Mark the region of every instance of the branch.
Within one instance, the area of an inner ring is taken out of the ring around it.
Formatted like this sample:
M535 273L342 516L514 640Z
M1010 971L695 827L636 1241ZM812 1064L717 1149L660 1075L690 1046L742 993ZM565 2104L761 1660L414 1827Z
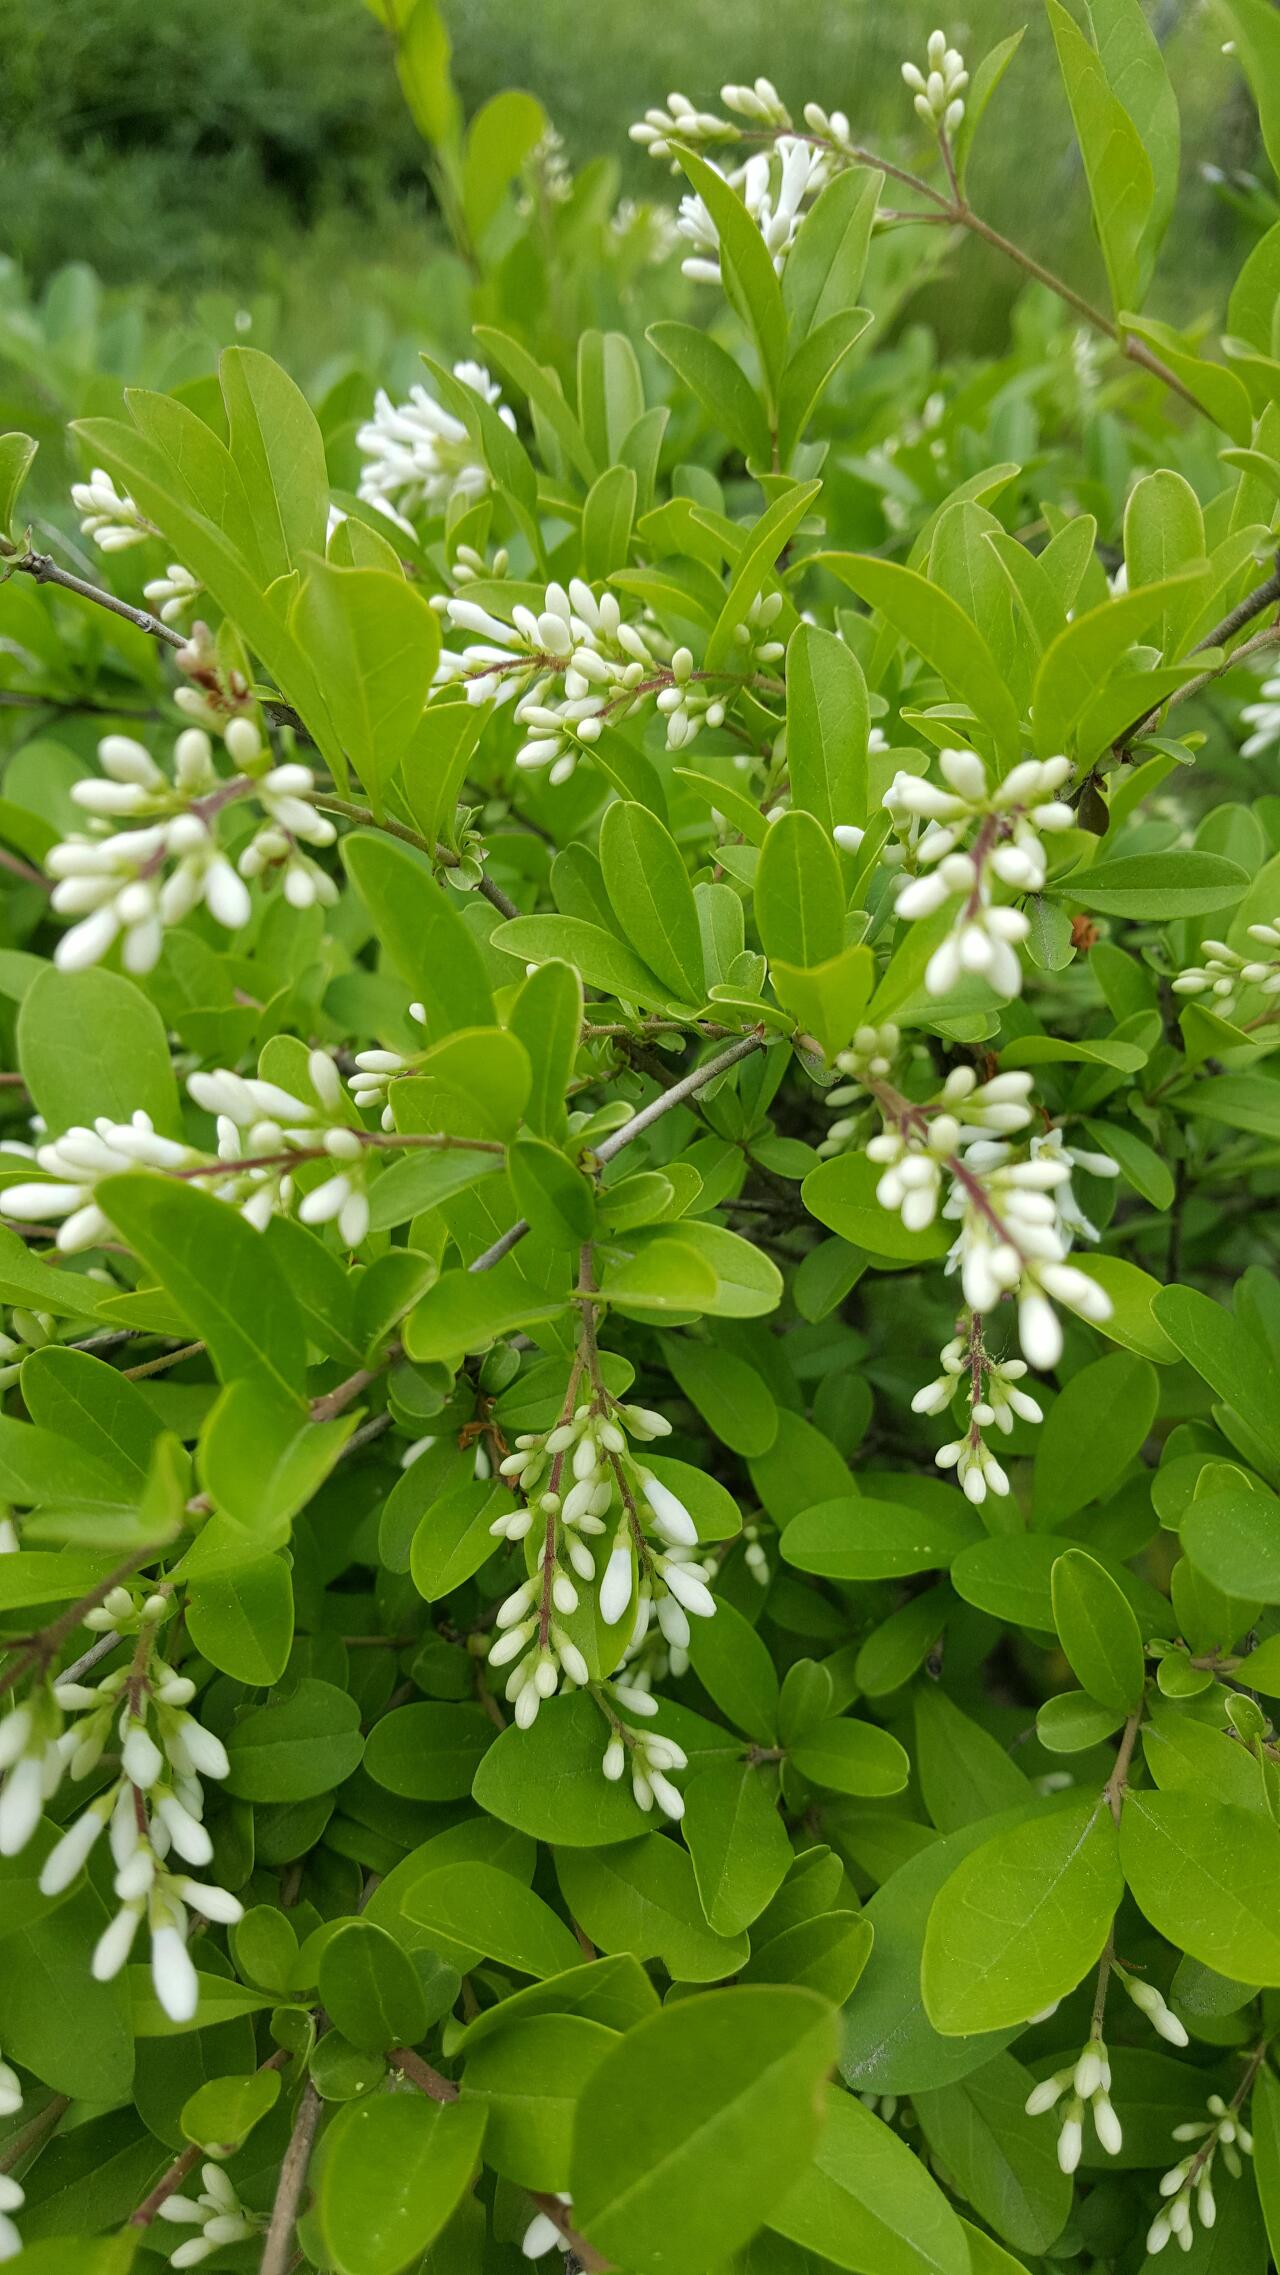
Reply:
M322 2107L321 2099L312 2079L308 2077L301 2093L290 2138L282 2164L260 2264L259 2275L288 2275L294 2227L301 2201Z
M186 647L188 636L177 631L159 618L62 568L48 555L30 551L12 563L13 570L30 576L39 584L51 584L82 597L129 622L137 629L176 649Z
M0 1694L8 1691L21 1676L40 1661L48 1661L89 1612L102 1604L112 1589L132 1576L159 1552L154 1544L127 1557L90 1591L79 1599L22 1649L0 1676Z
M459 2098L459 2086L434 2068L410 2048L401 2046L388 2050L387 2059L390 2064L429 2098L443 2104L455 2101Z
M608 2275L614 2264L598 2253L572 2226L568 2208L557 2196L537 2191L527 2191L538 2210L548 2218L560 2233L584 2275Z
M593 1149L597 1164L608 1162L669 1111L684 1103L730 1067L766 1045L766 1033L760 1027L739 1038L725 1050L681 1078ZM531 1227L525 1218L513 1224L467 1268L475 1274L492 1268L526 1236Z
M1143 1707L1139 1706L1129 1717L1125 1724L1113 1769L1104 1789L1103 1797L1117 1825L1120 1821L1130 1765L1138 1732L1143 1716Z
M147 2196L131 2215L127 2225L136 2228L147 2228L159 2215L163 2204L177 2191L204 2154L201 2144L194 2143L185 2148L170 2165Z

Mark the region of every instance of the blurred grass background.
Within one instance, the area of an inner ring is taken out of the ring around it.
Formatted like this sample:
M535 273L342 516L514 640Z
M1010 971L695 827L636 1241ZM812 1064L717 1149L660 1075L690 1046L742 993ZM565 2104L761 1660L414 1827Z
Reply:
M178 316L209 294L286 293L292 326L314 316L318 344L332 349L336 311L373 276L406 318L435 234L420 145L399 96L382 28L359 0L220 0L214 9L157 8L152 0L0 0L0 246L35 291L64 262L87 261L109 285L147 286ZM809 96L847 111L866 140L901 158L925 153L898 72L903 55L919 53L938 12L936 0L594 0L445 0L457 80L468 112L501 87L523 84L541 97L575 160L609 153L634 194L675 197L675 187L625 139L628 123L674 87L711 103L722 80L768 72L797 107ZM976 0L943 21L971 61L1023 22L1028 34L982 135L970 190L990 219L1055 262L1085 290L1099 289L1099 262L1087 228L1087 200L1043 12L1030 0ZM1239 245L1240 215L1202 169L1249 169L1257 126L1202 0L1156 0L1152 17L1183 106L1184 194L1153 297L1153 311L1186 323L1212 306L1211 286ZM1017 278L970 247L929 290L925 311L960 350L998 348Z

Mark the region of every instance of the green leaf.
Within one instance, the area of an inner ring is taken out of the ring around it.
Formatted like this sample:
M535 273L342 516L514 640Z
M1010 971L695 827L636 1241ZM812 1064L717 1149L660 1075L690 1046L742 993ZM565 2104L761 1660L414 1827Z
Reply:
M137 1488L145 1483L162 1425L139 1387L104 1361L82 1351L50 1344L31 1353L21 1364L22 1400L36 1428L62 1438L69 1448L77 1448ZM68 1482L63 1491L75 1490Z
M794 1859L766 1774L748 1759L728 1758L698 1769L688 1782L681 1830L692 1860L702 1908L710 1926L721 1935L734 1935L753 1923L775 1895Z
M1054 1401L1037 1436L1034 1472L1034 1521L1038 1529L1052 1529L1091 1502L1105 1498L1121 1480L1149 1434L1156 1412L1159 1388L1152 1368L1141 1359L1117 1353L1093 1362L1074 1375Z
M1177 1286L1160 1290L1151 1301L1156 1320L1182 1354L1259 1441L1271 1461L1280 1469L1280 1417L1276 1411L1274 1370L1266 1350L1241 1321L1198 1290Z
M149 1114L157 1129L172 1137L180 1128L177 1094L163 1020L135 983L100 968L68 973L46 965L23 999L17 1026L18 1060L33 1103L54 1135L76 1124L91 1126L99 1114L124 1123L139 1109Z
M848 1583L902 1577L923 1571L946 1569L959 1554L970 1553L980 1538L979 1524L959 1495L952 1493L946 1498L956 1506L945 1513L861 1497L825 1501L795 1515L787 1525L780 1546L785 1560L799 1569Z
M1150 264L1144 257L1143 247L1155 200L1155 180L1139 129L1110 85L1104 63L1059 0L1045 1L1089 186L1095 222L1116 311L1141 307Z
M223 1380L249 1376L283 1402L297 1405L303 1397L306 1344L302 1320L286 1281L263 1238L233 1208L188 1184L141 1173L107 1178L96 1188L100 1203L123 1236L173 1298L207 1345Z
M480 239L497 213L509 186L517 179L529 155L547 132L548 120L542 104L532 93L509 87L492 96L475 112L468 127L462 173L462 198L467 227L473 241Z
M303 554L323 552L329 488L323 436L305 396L279 364L255 348L229 347L219 357L219 378L227 411L229 453L242 478L267 584L301 566Z
M829 2263L858 2275L970 2275L969 2253L961 2225L936 2182L902 2139L854 2098L831 2087L827 2097L827 2119L811 2165L768 2219L772 2229Z
M1233 32L1235 47L1257 106L1263 141L1274 172L1280 176L1280 29L1266 0L1217 0L1218 10Z
M858 167L838 172L822 191L804 219L788 255L783 275L783 300L793 340L802 344L821 324L855 306L862 285L883 177L877 170Z
M646 966L657 974L676 997L699 1005L705 994L701 933L692 889L683 858L665 825L643 806L618 800L608 807L600 833L599 850L605 885L619 924Z
M830 632L802 622L791 637L786 662L787 712L787 767L793 806L814 816L828 834L837 825L865 826L869 816L867 753L870 717L866 684L859 662L847 645Z
M1126 1797L1120 1831L1120 1856L1126 1880L1138 1905L1153 1926L1179 1949L1220 1973L1254 1985L1280 1985L1280 1929L1273 1900L1280 1863L1280 1828L1260 1812L1189 1791L1130 1792Z
M1125 511L1124 542L1128 583L1131 590L1175 577L1179 570L1200 559L1207 552L1203 516L1196 494L1180 474L1162 468L1140 479L1131 490ZM1194 587L1185 587L1181 600L1171 604L1155 627L1154 642L1166 658L1176 653L1183 631L1195 608ZM1132 0L1120 0L1121 7Z
M1213 913L1235 905L1247 890L1248 876L1237 864L1213 853L1189 851L1161 854L1116 856L1079 868L1056 884L1054 890L1074 904L1114 917L1167 919Z
M1019 727L1017 709L1001 670L980 632L957 602L913 568L865 556L837 553L820 556L825 567L852 589L933 667L949 692L967 703L993 736L1001 761L1010 765L1017 754Z
M15 508L38 447L32 438L20 432L13 431L0 435L0 540L12 535Z
M384 1929L362 1918L342 1922L320 1951L318 1980L320 2000L333 2024L353 2046L378 2053L403 2044L416 2044L425 2034L429 2021L421 1979L408 1954Z
M946 1225L936 1224L917 1231L903 1225L900 1215L882 1206L876 1198L876 1189L884 1170L861 1153L847 1153L823 1163L803 1180L802 1196L809 1213L849 1242L877 1257L906 1262L923 1262L944 1256L952 1243Z
M760 465L768 461L771 447L768 420L764 405L739 365L710 334L683 323L662 320L648 327L645 338L701 403L728 439L750 460Z
M777 1434L777 1411L773 1397L762 1377L748 1362L715 1343L688 1336L669 1335L662 1338L663 1357L674 1378L717 1437L734 1451L752 1459L766 1452Z
M429 1931L438 1930L457 1941L471 1942L490 1958L543 1980L576 1966L582 1954L570 1931L542 1899L504 1872L481 1862L459 1862L440 1866L422 1876L405 1898L405 1914Z
M246 1800L269 1802L300 1801L332 1790L357 1767L364 1750L357 1699L329 1683L307 1676L282 1700L248 1710L230 1731L227 1747L231 1765L226 1790Z
M792 463L809 420L823 394L872 321L871 311L853 307L830 317L812 332L790 358L784 376L778 411L779 456L786 464Z
M197 1649L218 1671L253 1687L269 1687L282 1677L294 1639L294 1605L290 1570L281 1557L273 1556L257 1561L235 1575L192 1582L186 1598L186 1626Z
M1059 1557L1052 1571L1052 1595L1055 1624L1068 1662L1085 1692L1105 1706L1129 1714L1142 1703L1145 1667L1141 1636L1135 1615L1122 1590L1100 1564L1083 1550L1074 1549Z
M841 1718L824 1722L788 1747L788 1758L796 1770L812 1783L829 1790L854 1795L882 1797L904 1790L910 1771L910 1760L904 1748L889 1732L870 1722Z
M479 1706L430 1702L405 1704L385 1714L374 1724L365 1748L364 1767L367 1774L388 1791L416 1800L447 1801L468 1797L477 1770L494 1736L494 1725Z
M965 97L965 114L953 141L953 156L961 189L965 183L969 161L980 122L1015 56L1024 36L1024 29L1019 29L990 50L973 72Z
M1264 2065L1256 2079L1250 2104L1250 2123L1254 2140L1254 2166L1259 2198L1273 2257L1280 2251L1280 2084L1271 2070Z
M1198 584L1198 572L1186 570L1180 575L1156 581L1075 615L1045 650L1031 691L1035 750L1043 759L1066 749L1086 707L1096 699L1100 687L1166 609L1177 606ZM1046 0L1056 8L1059 0Z
M755 883L755 913L761 941L767 955L803 969L826 964L839 955L844 943L844 892L838 859L829 831L810 813L794 809L776 818L762 847Z
M184 2103L181 2113L181 2129L188 2140L221 2155L241 2145L256 2125L272 2110L282 2090L279 2070L262 2070L248 2075L213 2079L198 2088Z
M482 351L499 364L528 398L531 407L554 433L566 461L589 486L594 480L598 470L580 426L567 405L559 377L552 367L538 364L523 345L508 334L491 326L481 324L473 326L473 334Z
M1280 1602L1280 1501L1268 1492L1226 1489L1193 1497L1180 1526L1183 1547L1194 1566L1217 1588L1244 1601L1267 1604Z
M507 1028L524 1044L533 1074L533 1089L524 1111L530 1130L554 1143L562 1142L568 1127L564 1100L578 1051L583 1013L581 980L571 963L552 959L529 974L510 1011Z
M729 1601L720 1601L714 1620L699 1621L690 1638L689 1657L695 1674L722 1713L737 1728L762 1745L771 1745L776 1738L779 1685L769 1650L757 1632Z
M324 2133L315 2175L313 2213L323 2252L337 2275L395 2275L416 2260L445 2225L473 2177L486 2124L483 2104L469 2099L443 2105L416 2094L371 2095L343 2106Z
M498 924L492 936L492 945L525 964L556 960L571 963L585 984L641 1008L666 1009L672 992L625 943L603 928L579 917L549 914L515 918Z
M628 1951L641 1959L659 1959L676 1982L715 1982L737 1972L748 1953L747 1935L720 1936L706 1925L689 1855L666 1837L653 1833L607 1850L569 1847L556 1850L556 1869L565 1901L575 1921L598 1947L607 1951Z
M1264 1075L1239 1074L1211 1076L1195 1084L1178 1101L1180 1110L1195 1117L1269 1138L1280 1138L1280 1083Z
M617 2041L617 2033L584 2015L569 2013L520 2015L469 2051L462 2088L465 2098L477 2098L486 2111L485 2161L504 2178L528 2189L559 2192L568 2186L576 2109L596 2071Z
M922 1988L927 2012L938 2031L954 2036L1023 2022L1076 1987L1101 1954L1122 1890L1115 1826L1100 1799L1086 1796L999 1834L966 1857L939 1891L929 1918L922 1964Z
M740 198L716 168L692 151L676 148L677 160L709 213L720 242L720 263L727 293L752 330L771 394L775 402L780 388L787 349L788 321L780 285L762 235Z
M86 1884L56 1908L4 1935L0 1968L0 2031L8 2060L29 2069L54 2092L109 2106L129 2094L134 2064L128 1991L121 1976L103 1984L91 1978L86 1960L112 1916L95 1890Z
M600 581L627 565L637 501L637 477L631 467L615 466L601 475L592 488L585 503L582 523L583 573L588 579Z
M440 650L440 619L402 575L376 567L338 568L313 555L306 562L306 576L290 618L291 628L310 661L343 748L378 813L385 789L397 771L422 716Z
M427 1012L426 1033L433 1043L460 1028L489 1026L494 1023L492 998L478 946L448 891L437 886L429 861L413 849L374 832L356 831L344 839L341 853L348 872L376 925L379 940L413 998L421 1000Z
M926 1681L915 1692L916 1768L922 1795L933 1823L946 1834L1029 1800L1028 1783L1005 1748L989 1729L962 1712L936 1681Z
M719 2262L774 2213L814 2148L822 2123L822 2083L835 2056L834 2017L825 2002L803 1990L750 1986L679 2001L626 2035L597 2068L579 2110L570 2177L575 2223L598 2250L641 2275L661 2275L671 2265L672 2233L678 2234L681 2258L689 2267Z
M1037 2255L1047 2251L1062 2231L1071 2210L1073 2192L1070 2177L1059 2170L1052 2128L1025 2114L1025 2103L1035 2081L1010 2054L1000 2054L962 2081L912 2096L930 2150L951 2178L957 2190L997 2232L1018 2249Z

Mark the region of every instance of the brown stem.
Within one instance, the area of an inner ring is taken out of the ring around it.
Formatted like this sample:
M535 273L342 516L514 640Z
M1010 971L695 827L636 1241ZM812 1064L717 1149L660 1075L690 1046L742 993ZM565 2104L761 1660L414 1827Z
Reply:
M37 869L4 847L0 847L0 866L24 882L36 886L47 895L53 891L52 883Z
M1118 1827L1120 1821L1129 1770L1136 1740L1143 1716L1143 1707L1139 1706L1129 1717L1125 1724L1113 1769L1104 1789L1103 1797Z
M185 2148L170 2165L148 2195L132 2214L128 2223L129 2227L146 2228L157 2218L164 2203L181 2188L182 2184L200 2160L204 2152L199 2143L194 2143Z
M39 2111L28 2122L10 2142L0 2157L0 2174L7 2174L13 2171L29 2153L39 2148L57 2128L70 2105L70 2097L58 2093Z
M259 2275L288 2275L294 2226L299 2211L322 2108L321 2099L312 2079L308 2077L300 2095L289 2142L282 2163L259 2268Z
M429 2098L444 2105L459 2099L459 2087L409 2047L393 2047L388 2053L387 2058L390 2064Z

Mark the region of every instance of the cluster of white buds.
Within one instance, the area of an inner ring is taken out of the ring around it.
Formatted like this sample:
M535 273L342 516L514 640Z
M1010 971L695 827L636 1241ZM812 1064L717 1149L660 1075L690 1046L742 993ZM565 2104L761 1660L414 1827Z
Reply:
M832 173L831 154L804 138L781 133L768 149L753 152L744 164L724 176L762 236L776 272L781 275L808 204L826 184ZM719 231L702 197L690 191L681 199L677 227L694 251L682 261L682 273L693 282L722 284Z
M660 160L672 156L671 143L695 144L737 140L741 131L733 123L714 113L700 110L684 95L677 91L668 95L666 108L653 106L629 130L630 138L647 150L650 156Z
M113 1123L108 1116L98 1116L92 1128L78 1125L36 1150L37 1165L45 1172L45 1181L17 1184L5 1190L5 1213L22 1221L61 1220L56 1244L63 1253L73 1253L95 1246L110 1235L110 1222L95 1200L95 1187L103 1179L141 1167L171 1172L199 1168L207 1158L194 1148L156 1133L149 1115L138 1109L128 1123Z
M1220 940L1207 938L1201 942L1202 963L1185 968L1172 979L1173 992L1186 995L1209 994L1214 1000L1213 1007L1225 1013L1232 1007L1242 986L1256 985L1264 995L1280 994L1280 917L1269 923L1249 924L1248 935L1271 953L1263 957L1248 958Z
M132 1663L114 1669L91 1686L72 1677L56 1678L12 1710L0 1728L0 1759L7 1772L0 1800L0 1853L17 1854L25 1847L66 1773L76 1782L93 1773L114 1737L119 1741L120 1773L64 1831L40 1869L39 1886L44 1896L59 1896L77 1879L103 1830L108 1829L119 1909L99 1939L91 1963L95 1980L109 1980L123 1968L144 1916L150 1929L152 1978L158 2000L173 2021L190 2021L198 2004L198 1981L186 1943L189 1909L218 1922L233 1923L243 1915L239 1901L222 1887L197 1882L167 1859L202 1869L212 1860L212 1844L203 1821L203 1778L225 1778L229 1762L222 1742L187 1711L196 1686L158 1656L155 1632L174 1607L166 1593L152 1593L139 1602L129 1587L117 1586L85 1623L108 1635L138 1637Z
M408 534L415 535L411 515L440 516L453 498L476 499L489 487L489 473L464 423L445 410L420 381L412 386L407 401L394 405L384 390L376 392L373 418L358 430L356 441L364 461L357 494ZM517 422L485 366L466 360L454 365L453 377L493 409L513 432Z
M1240 714L1241 721L1253 730L1241 747L1241 756L1247 759L1260 755L1280 740L1280 675L1263 681L1259 691L1261 700L1243 707Z
M95 1246L110 1234L110 1220L96 1200L100 1180L141 1167L198 1179L203 1190L237 1208L257 1230L289 1208L295 1196L295 1172L304 1160L331 1161L332 1173L303 1192L297 1213L304 1224L320 1225L336 1219L342 1239L353 1248L365 1238L370 1217L365 1183L370 1141L357 1122L331 1057L316 1049L307 1062L315 1099L306 1102L274 1083L221 1069L193 1073L187 1085L193 1101L217 1119L217 1151L211 1154L159 1134L141 1109L125 1124L99 1116L92 1128L76 1126L36 1151L46 1181L17 1184L6 1190L5 1212L24 1221L62 1220L56 1243L65 1254Z
M912 1411L932 1415L945 1411L963 1384L969 1396L969 1424L964 1436L941 1447L934 1458L938 1467L954 1468L966 1496L973 1505L981 1504L990 1492L1003 1497L1010 1491L1008 1476L984 1440L982 1432L993 1425L1006 1434L1012 1431L1015 1416L1034 1424L1044 1419L1039 1403L1019 1386L1028 1371L1025 1361L1014 1359L995 1360L986 1352L981 1320L971 1314L955 1337L940 1352L941 1374L913 1396Z
M379 1108L382 1128L387 1131L394 1129L394 1118L388 1099L389 1086L393 1080L410 1072L417 1061L387 1049L372 1047L355 1054L356 1073L348 1079L354 1105L361 1111ZM420 1001L408 1005L409 1016L420 1025L426 1025L426 1009Z
M164 576L150 581L143 586L144 597L163 622L171 626L180 625L203 591L201 583L182 564L170 563Z
M948 1259L948 1269L959 1272L966 1301L975 1312L986 1313L1007 1294L1017 1300L1021 1348L1028 1362L1042 1370L1053 1368L1062 1354L1062 1330L1053 1306L1057 1302L1098 1324L1111 1316L1111 1301L1097 1282L1066 1260L1069 1246L1058 1222L1054 1190L1070 1180L1069 1164L1050 1155L1027 1159L1012 1158L1011 1148L996 1141L981 1141L968 1149L941 1214L961 1227Z
M303 1192L297 1214L302 1223L316 1227L336 1220L342 1241L356 1248L369 1231L369 1207L365 1179L369 1158L367 1140L355 1121L337 1069L328 1054L318 1049L308 1055L308 1073L316 1098L305 1102L274 1083L220 1069L191 1075L187 1086L194 1101L217 1118L218 1158L231 1165L251 1160L253 1168L233 1168L225 1178L210 1177L206 1189L236 1207L256 1229L264 1229L272 1215L286 1211L294 1197L294 1170L289 1160L269 1157L299 1153L314 1158L318 1153L334 1164L330 1174Z
M104 553L120 552L158 534L129 495L118 492L111 477L104 469L94 468L89 481L72 484L71 500L81 516L81 531Z
M1158 2036L1176 2047L1185 2048L1189 2042L1189 2033L1155 1986L1129 1973L1127 1969L1113 1963L1112 1980L1117 1980L1132 2002L1151 2024Z
M538 1528L540 1543L531 1575L499 1606L489 1664L496 1667L514 1663L505 1688L519 1725L526 1728L563 1680L582 1688L589 1679L586 1661L562 1622L580 1609L580 1583L596 1587L599 1618L614 1627L636 1606L620 1660L637 1647L654 1613L669 1645L683 1651L689 1642L688 1616L712 1616L715 1606L705 1567L696 1561L697 1527L679 1496L636 1460L628 1441L643 1443L670 1433L664 1417L645 1408L613 1401L602 1390L545 1433L523 1433L499 1470L523 1499L489 1527L496 1537L518 1542Z
M1234 2179L1242 2176L1242 2157L1253 2154L1253 2140L1236 2111L1216 2093L1208 2096L1209 2119L1181 2124L1173 2128L1174 2140L1196 2145L1159 2179L1159 2193L1166 2201L1152 2223L1146 2239L1148 2253L1156 2255L1173 2239L1185 2253L1192 2249L1196 2220L1204 2230L1215 2226L1217 2208L1212 2181L1213 2163L1220 2150L1224 2165Z
M760 1527L750 1522L743 1525L744 1562L754 1581L761 1587L768 1586L771 1576L771 1566L760 1536Z
M902 77L914 96L914 108L925 123L949 135L957 131L964 117L963 90L969 82L962 55L949 45L945 33L938 28L930 35L927 45L927 72L908 60L902 64Z
M880 1205L900 1215L907 1229L921 1231L934 1221L942 1198L944 1174L956 1177L962 1148L1022 1130L1031 1120L1032 1077L1022 1070L999 1074L980 1084L973 1068L962 1066L950 1071L935 1101L914 1109L906 1103L885 1107L887 1127L867 1143L867 1156L884 1168L875 1192ZM869 1071L859 1079L877 1096L877 1080Z
M1107 2050L1099 2034L1092 2034L1074 2065L1050 2076L1034 2087L1025 2104L1027 2115L1035 2116L1059 2107L1060 2126L1056 2158L1063 2173L1072 2174L1078 2168L1083 2148L1083 2121L1087 2106L1099 2144L1107 2155L1118 2155L1123 2145L1122 2129L1109 2097L1111 2074Z
M334 841L334 825L311 804L315 780L308 767L292 762L277 766L252 721L241 715L226 722L224 744L238 772L230 777L217 774L211 739L202 727L188 727L176 737L172 780L141 743L125 735L109 734L97 746L103 774L73 784L72 798L91 818L88 832L73 834L50 849L45 866L55 881L51 904L58 913L80 918L58 943L55 960L61 969L81 969L100 960L121 935L125 969L138 974L151 970L161 954L166 927L178 923L201 903L229 931L248 924L253 906L243 878L282 867L285 896L296 908L336 896L333 881L299 850L298 840L322 847ZM264 822L234 868L218 841L215 819L225 806L251 795L264 810Z
M849 1079L828 1089L823 1096L824 1107L837 1110L853 1104L861 1110L835 1121L816 1150L824 1158L834 1157L859 1138L871 1102L868 1085L889 1079L901 1045L901 1032L893 1022L886 1022L879 1026L865 1025L856 1029L850 1047L836 1055L835 1066Z
M1097 1179L1114 1180L1119 1176L1119 1165L1112 1156L1084 1148L1068 1141L1060 1125L1053 1126L1030 1137L1029 1150L1032 1161L1049 1160L1062 1166L1067 1172L1052 1189L1056 1231L1065 1251L1077 1238L1093 1243L1100 1239L1099 1230L1084 1213L1073 1190L1072 1173L1075 1168Z
M810 131L834 147L841 155L852 156L854 145L851 123L846 113L839 110L829 112L816 102L809 102L804 105L803 118Z
M572 194L573 176L563 135L550 123L524 162L523 173L527 186L518 202L518 210L526 217L540 206L564 204Z
M450 558L450 568L455 583L461 586L472 582L491 579L500 580L507 574L509 567L509 554L505 546L496 550L491 563L476 547L464 542L457 542Z
M460 651L445 650L436 671L439 684L464 681L469 702L516 700L515 716L527 734L514 762L521 770L544 771L554 786L565 781L608 723L620 721L651 702L665 716L668 750L686 747L703 727L721 726L735 683L778 661L785 649L768 635L782 606L781 594L762 595L735 636L741 655L739 668L708 681L696 669L692 650L672 646L652 622L624 620L616 597L609 591L597 598L582 579L572 579L567 588L554 582L547 586L541 611L514 602L508 620L464 596L438 596L435 604L457 630L479 636Z
M900 834L908 838L920 820L928 825L914 847L915 860L930 873L915 876L899 890L895 913L911 921L927 917L959 897L961 904L950 932L931 957L924 974L927 993L946 996L966 974L981 976L1003 997L1019 995L1023 981L1016 948L1027 936L1030 922L1021 910L993 899L1001 886L1020 894L1042 889L1047 868L1040 833L1074 827L1073 809L1052 796L1072 772L1066 757L1021 762L992 787L983 760L970 749L941 751L939 764L950 788L944 789L922 776L899 771L882 800Z
M201 2166L202 2193L195 2198L173 2193L160 2204L158 2216L167 2223L198 2228L199 2233L177 2245L170 2254L170 2266L179 2269L194 2266L226 2245L247 2240L260 2232L264 2222L246 2210L231 2179L218 2164L210 2161Z
M635 1729L626 1723L611 1719L611 1735L600 1765L605 1779L618 1783L629 1770L634 1797L642 1810L649 1812L656 1804L661 1813L674 1823L684 1817L684 1798L666 1773L688 1767L687 1753L675 1742L655 1732ZM648 1693L614 1682L611 1692L618 1703L644 1715L656 1714L657 1704Z

